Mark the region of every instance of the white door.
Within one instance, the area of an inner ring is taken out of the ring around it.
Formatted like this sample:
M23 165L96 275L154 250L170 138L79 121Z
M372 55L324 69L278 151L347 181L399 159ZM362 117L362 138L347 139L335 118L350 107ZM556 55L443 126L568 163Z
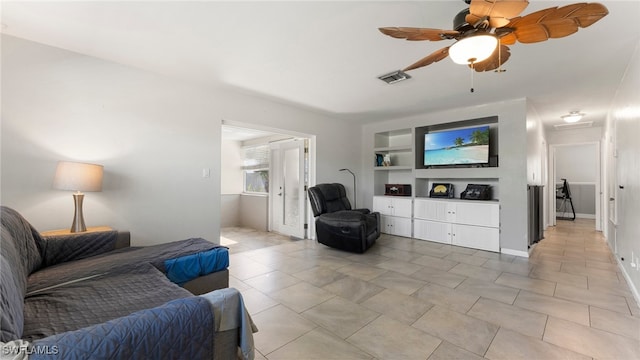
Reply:
M271 144L271 179L272 183L269 187L271 210L271 230L282 234L300 238L305 238L305 200L306 196L305 187L305 139L295 139Z

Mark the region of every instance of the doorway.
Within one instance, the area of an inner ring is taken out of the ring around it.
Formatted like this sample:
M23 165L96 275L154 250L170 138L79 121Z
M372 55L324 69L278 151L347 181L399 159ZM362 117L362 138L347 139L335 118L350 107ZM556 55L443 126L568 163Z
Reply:
M221 159L221 227L228 233L240 233L237 229L250 229L281 234L287 237L303 239L308 237L307 226L310 222L309 217L311 213L306 196L306 189L310 181L314 179L314 162L313 151L315 142L313 136L272 128L228 121L224 120L222 124Z
M575 217L583 219L594 219L596 231L602 231L602 210L600 142L587 142L585 143L563 144L550 145L549 152L548 204L549 214L548 223L554 227L558 218L572 218L575 211ZM561 209L557 210L559 205Z

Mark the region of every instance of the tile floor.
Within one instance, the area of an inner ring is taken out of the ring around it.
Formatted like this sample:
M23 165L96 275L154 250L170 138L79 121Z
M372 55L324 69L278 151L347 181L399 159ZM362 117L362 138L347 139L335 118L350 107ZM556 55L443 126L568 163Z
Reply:
M230 247L230 286L238 288L243 294L247 307L260 331L254 335L258 359L586 359L640 359L640 311L613 257L600 233L594 231L594 221L578 220L574 222L561 221L545 233L545 238L534 249L529 259L412 239L383 235L367 253L361 255L338 251L309 240L291 240L280 235L239 228L223 229L222 238Z

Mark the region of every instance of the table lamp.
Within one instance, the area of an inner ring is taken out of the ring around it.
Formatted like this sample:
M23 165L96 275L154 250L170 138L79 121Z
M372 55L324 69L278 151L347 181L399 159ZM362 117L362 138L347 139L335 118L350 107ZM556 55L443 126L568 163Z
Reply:
M74 162L60 161L57 166L53 187L62 190L70 190L77 191L73 194L75 209L73 221L70 232L74 233L87 231L83 216L83 203L84 195L81 191L94 192L102 191L103 165Z

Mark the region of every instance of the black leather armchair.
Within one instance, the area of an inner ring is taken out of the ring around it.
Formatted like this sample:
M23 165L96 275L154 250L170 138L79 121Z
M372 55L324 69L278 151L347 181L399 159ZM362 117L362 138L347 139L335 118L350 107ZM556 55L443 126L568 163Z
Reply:
M311 205L316 221L316 233L318 242L331 247L351 252L362 253L372 246L380 235L379 225L380 221L379 212L372 213L367 209L352 209L343 185L338 183L331 184L319 184L308 189Z

